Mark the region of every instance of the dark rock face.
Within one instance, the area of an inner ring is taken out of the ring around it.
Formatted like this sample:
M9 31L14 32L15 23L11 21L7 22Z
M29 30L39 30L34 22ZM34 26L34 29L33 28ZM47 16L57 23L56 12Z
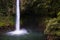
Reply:
M11 26L4 26L0 27L0 32L4 32L11 31L15 29L15 27Z
M44 20L43 17L39 16L41 15L35 14L21 14L21 18L23 21L23 25L21 25L21 28L25 28L30 29L35 31L35 30L43 32L45 28L45 25L43 21Z

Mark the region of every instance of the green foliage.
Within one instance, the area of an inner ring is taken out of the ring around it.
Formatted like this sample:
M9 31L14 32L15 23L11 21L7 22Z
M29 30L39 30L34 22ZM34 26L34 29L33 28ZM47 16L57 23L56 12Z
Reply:
M11 0L0 0L0 26L8 26L6 25L10 26L8 25L14 25L15 24L14 20L15 22L15 13L13 14L12 10L13 12L12 8L13 10L13 4L14 2ZM14 5L15 5L16 4L14 4ZM13 17L13 15L14 15L14 16Z
M58 13L60 9L59 6L60 8L59 4L59 0L55 1L57 0L24 0L27 1L22 3L22 7L20 8L24 7L26 9L24 9L26 13L31 14L39 14L41 16L42 14L42 16L55 17L55 16L57 13L57 11Z
M9 16L11 17L0 17L0 26L9 26L10 24L10 26L15 24L15 19L12 18L14 17Z
M48 22L46 26L46 28L44 32L46 33L44 34L50 34L58 36L60 36L60 12L57 13L57 18L53 18L48 20Z

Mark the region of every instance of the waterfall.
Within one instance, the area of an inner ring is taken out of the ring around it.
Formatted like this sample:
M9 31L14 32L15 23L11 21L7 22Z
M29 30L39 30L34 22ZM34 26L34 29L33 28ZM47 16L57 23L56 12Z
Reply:
M20 12L19 8L20 10L19 5L19 0L17 0L16 3L16 27L15 25L16 29L16 30L20 30Z
M16 0L16 24L15 28L16 26L15 30L7 33L9 35L19 35L17 36L22 35L28 34L27 30L25 29L20 29L20 12L19 8L20 10L19 4L19 0Z

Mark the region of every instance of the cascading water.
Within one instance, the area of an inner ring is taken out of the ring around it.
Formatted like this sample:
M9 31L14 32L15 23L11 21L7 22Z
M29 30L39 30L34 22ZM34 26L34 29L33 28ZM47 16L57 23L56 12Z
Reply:
M17 0L16 3L16 30L20 30L20 15L19 4L19 0Z
M19 0L17 0L16 3L16 24L15 29L16 27L15 31L8 32L7 34L10 35L21 35L28 34L27 30L23 29L20 29L20 12L19 8L20 10L19 5Z

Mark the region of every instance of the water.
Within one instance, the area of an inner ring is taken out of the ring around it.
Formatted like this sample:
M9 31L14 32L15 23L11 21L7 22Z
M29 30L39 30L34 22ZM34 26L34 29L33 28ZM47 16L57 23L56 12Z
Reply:
M16 3L16 14L17 12L16 17L16 30L20 30L20 12L19 8L20 10L19 5L19 0L17 0Z
M20 29L20 11L19 0L16 0L16 22L15 31L8 32L7 34L10 35L23 35L28 34L27 30L25 29Z
M21 36L23 35L19 36L14 36L2 35L0 33L0 40L45 40L45 38L43 37L45 37L43 33L30 33L27 35L25 35Z

